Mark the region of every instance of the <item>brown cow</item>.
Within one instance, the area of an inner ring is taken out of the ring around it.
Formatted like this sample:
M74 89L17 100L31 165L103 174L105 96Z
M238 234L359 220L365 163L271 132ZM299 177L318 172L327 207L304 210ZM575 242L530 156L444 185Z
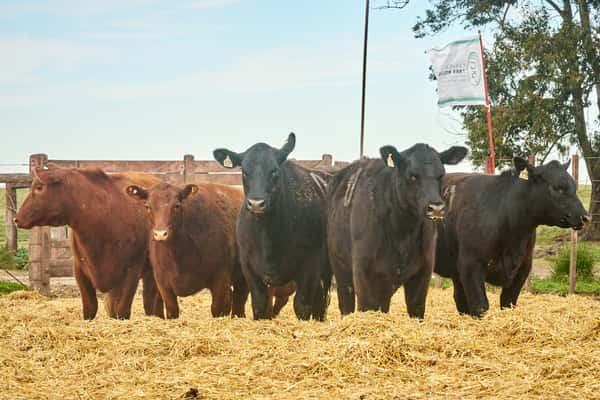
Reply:
M200 185L188 184L182 189L166 183L161 183L147 189L136 185L129 186L126 191L130 196L142 202L146 208L148 219L152 227L152 237L150 241L150 258L159 291L165 303L168 318L175 318L179 317L178 296L188 296L206 288L210 289L212 297L211 312L214 317L227 315L232 311L233 316L245 317L244 306L248 296L248 288L241 272L235 234L236 226L236 219L244 197L243 192L230 186L208 183ZM233 287L233 311L232 308L232 285Z
M107 300L109 317L124 319L130 318L132 300L141 276L143 280L144 309L147 315L164 316L162 301L157 291L148 257L148 236L149 226L142 206L125 195L124 189L132 184L151 185L160 181L156 178L142 173L129 173L108 175L99 169L53 168L47 170L38 168L30 192L18 212L14 222L21 228L29 229L35 226L58 226L69 225L73 231L71 241L74 264L74 273L81 295L84 319L92 319L96 316L98 305L96 290L108 293Z

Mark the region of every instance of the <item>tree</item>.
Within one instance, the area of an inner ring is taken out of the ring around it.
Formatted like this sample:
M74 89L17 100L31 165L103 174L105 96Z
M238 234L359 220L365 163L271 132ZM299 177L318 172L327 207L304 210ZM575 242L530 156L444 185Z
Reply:
M585 239L600 240L600 88L600 0L434 0L423 18L419 18L413 29L417 38L436 34L451 26L458 24L466 28L492 27L494 44L486 51L490 97L493 119L496 151L498 159L511 159L513 155L535 155L538 161L544 161L553 150L565 155L571 144L577 145L584 157L588 174L592 182L592 194L589 208L593 222L585 230ZM480 165L488 148L485 110L463 106L460 111L467 134L467 143L472 149L471 157L474 163ZM586 121L586 111L596 116L590 125ZM597 106L591 106L594 92Z

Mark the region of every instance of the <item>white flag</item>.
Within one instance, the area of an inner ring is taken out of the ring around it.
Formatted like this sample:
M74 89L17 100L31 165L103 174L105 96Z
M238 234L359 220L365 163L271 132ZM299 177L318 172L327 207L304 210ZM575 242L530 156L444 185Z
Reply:
M440 49L431 49L427 51L437 80L438 96L438 103L439 107L459 105L478 105L485 104L485 93L482 60L479 38L476 36L452 42Z

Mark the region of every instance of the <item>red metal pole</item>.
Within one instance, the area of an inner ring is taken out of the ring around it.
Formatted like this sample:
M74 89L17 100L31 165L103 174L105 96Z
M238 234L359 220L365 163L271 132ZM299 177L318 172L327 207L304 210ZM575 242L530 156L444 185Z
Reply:
M490 105L487 79L485 59L484 55L482 39L481 33L482 32L478 31L480 44L481 55L482 61L483 75L485 95L485 104L487 115L488 136L490 151L491 170L490 173L493 174L495 173L495 154L493 138L492 131L491 106Z

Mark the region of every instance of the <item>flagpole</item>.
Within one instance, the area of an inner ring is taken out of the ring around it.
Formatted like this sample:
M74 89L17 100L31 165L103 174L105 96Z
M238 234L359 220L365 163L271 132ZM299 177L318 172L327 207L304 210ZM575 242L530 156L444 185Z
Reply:
M364 154L364 135L365 113L365 104L366 82L367 58L368 29L369 19L369 5L370 1L366 0L365 20L364 27L363 61L362 82L362 92L361 115L361 121L360 144L360 158L362 158Z
M481 31L478 31L480 46L482 63L485 97L485 104L487 116L488 137L490 153L490 169L489 173L495 174L495 154L492 130L491 105L490 106L488 87L486 68L482 39Z

